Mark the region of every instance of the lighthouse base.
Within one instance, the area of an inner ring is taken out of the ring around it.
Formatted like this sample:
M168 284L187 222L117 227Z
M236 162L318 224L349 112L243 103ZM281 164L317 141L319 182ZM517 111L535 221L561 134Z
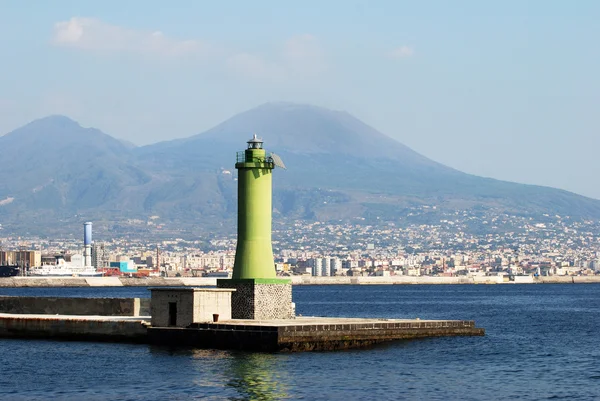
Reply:
M295 307L292 301L292 287L291 280L287 279L221 279L217 281L217 288L235 289L231 297L231 315L232 319L250 319L257 320L280 319L291 319L295 318Z

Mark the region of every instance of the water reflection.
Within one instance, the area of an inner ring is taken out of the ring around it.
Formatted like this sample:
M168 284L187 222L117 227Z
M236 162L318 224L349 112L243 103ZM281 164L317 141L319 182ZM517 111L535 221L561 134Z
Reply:
M168 377L178 377L176 381L171 380L170 386L177 387L177 392L188 394L193 396L201 394L235 400L277 400L289 398L289 391L290 379L285 366L290 357L283 354L256 353L233 351L177 348L153 345L149 347L150 353L164 362L163 368Z
M232 353L228 367L229 379L226 386L236 390L240 397L230 398L236 400L276 400L288 398L287 377L285 369L282 369L282 364L286 356L274 354L252 353Z

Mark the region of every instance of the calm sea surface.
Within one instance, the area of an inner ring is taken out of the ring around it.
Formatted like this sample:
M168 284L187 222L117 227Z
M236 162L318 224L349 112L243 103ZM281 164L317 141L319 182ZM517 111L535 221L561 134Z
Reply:
M0 398L12 400L31 399L120 400L235 399L275 400L284 399L383 400L387 399L430 400L544 400L600 400L600 284L574 285L306 286L293 287L298 314L322 316L448 319L472 319L487 330L485 337L441 338L395 342L362 350L284 354L247 353L205 350L180 350L142 345L46 341L0 340ZM146 288L35 288L31 289L0 289L0 295L13 295L121 297L150 296Z

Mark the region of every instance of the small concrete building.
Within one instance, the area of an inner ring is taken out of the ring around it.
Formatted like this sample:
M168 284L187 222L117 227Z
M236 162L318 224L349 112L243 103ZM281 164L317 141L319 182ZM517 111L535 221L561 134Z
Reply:
M151 288L151 313L152 319L150 324L154 327L187 327L193 323L208 322L220 320L230 320L232 311L231 306L231 295L234 289L216 288L167 288Z

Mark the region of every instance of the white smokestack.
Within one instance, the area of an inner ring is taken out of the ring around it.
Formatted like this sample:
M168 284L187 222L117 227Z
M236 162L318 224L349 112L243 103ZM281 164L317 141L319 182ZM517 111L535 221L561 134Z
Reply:
M84 261L83 259L84 264L84 268L91 268L92 266L91 248L92 238L92 222L85 222L84 225Z

